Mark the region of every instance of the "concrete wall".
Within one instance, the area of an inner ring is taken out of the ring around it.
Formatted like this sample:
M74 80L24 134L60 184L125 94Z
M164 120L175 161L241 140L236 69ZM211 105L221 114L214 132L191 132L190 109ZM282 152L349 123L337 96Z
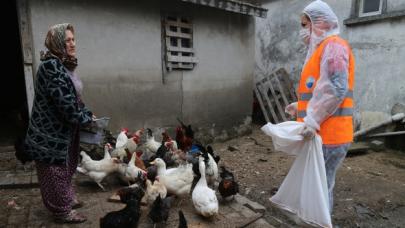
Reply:
M405 18L389 19L372 23L349 26L343 25L343 20L349 18L351 12L352 0L326 0L340 20L341 36L349 41L352 46L356 61L355 92L356 110L362 112L377 112L390 113L392 106L398 102L405 103L405 66L404 62L405 54ZM256 64L255 75L259 78L280 67L284 67L292 76L294 83L298 82L303 62L306 54L306 50L299 40L298 33L300 26L300 14L305 6L312 1L306 0L280 0L265 3L263 7L269 9L267 19L256 19ZM387 0L387 9L405 10L405 6L402 0Z
M43 42L49 26L56 23L69 22L75 25L79 64L78 72L84 83L84 100L97 116L109 116L113 118L109 128L115 130L121 127L137 128L142 127L161 127L177 125L176 117L182 118L187 122L201 126L210 126L214 123L218 126L230 126L241 122L246 116L251 114L252 94L252 84L254 64L254 19L250 17L185 3L152 0L134 1L124 0L110 1L106 0L66 1L39 0L30 3L35 57L35 64L39 63L39 50L44 49ZM173 71L162 77L161 47L161 12L181 12L192 15L194 30L194 48L199 61L195 69L188 71Z

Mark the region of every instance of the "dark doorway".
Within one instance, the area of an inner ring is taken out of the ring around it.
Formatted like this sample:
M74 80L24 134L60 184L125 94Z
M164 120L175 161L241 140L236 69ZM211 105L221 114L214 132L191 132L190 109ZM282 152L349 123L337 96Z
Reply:
M16 1L4 1L3 5L3 9L11 15L5 23L3 23L4 28L3 31L7 31L2 38L5 39L3 44L9 46L14 53L3 52L5 61L4 64L5 64L2 75L2 87L0 90L0 146L12 145L17 137L25 134L28 118L28 112L25 85L23 62L18 19L17 12Z

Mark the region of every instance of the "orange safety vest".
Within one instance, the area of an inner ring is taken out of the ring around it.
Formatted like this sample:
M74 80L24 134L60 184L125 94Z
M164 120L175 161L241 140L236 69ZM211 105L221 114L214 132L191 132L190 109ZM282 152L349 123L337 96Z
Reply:
M323 144L341 144L353 142L353 115L354 103L353 98L354 76L354 57L350 47L346 41L337 36L330 36L322 42L305 65L301 75L298 90L298 106L297 121L302 122L306 114L307 105L313 94L312 93L320 76L320 65L324 47L331 41L340 43L348 48L349 52L349 64L348 91L343 101L335 113L328 118L321 124L319 133L322 138Z

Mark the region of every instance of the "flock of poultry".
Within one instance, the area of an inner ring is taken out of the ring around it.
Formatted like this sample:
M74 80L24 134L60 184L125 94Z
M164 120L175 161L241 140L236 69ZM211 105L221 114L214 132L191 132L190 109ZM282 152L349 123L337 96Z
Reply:
M118 173L119 177L129 185L117 191L121 202L127 205L122 210L110 212L100 219L100 227L137 227L141 212L140 205L150 205L148 216L154 224L166 224L169 214L170 206L175 196L181 198L180 203L191 195L192 202L197 213L207 218L217 215L219 206L217 197L214 188L219 181L218 190L223 200L231 200L239 191L238 184L235 180L234 175L223 166L218 171L218 164L220 157L215 154L211 146L206 147L194 139L194 133L190 125L186 125L180 121L180 126L176 128L176 136L174 141L165 130L162 134L162 142L156 141L151 129L142 129L130 135L127 129L123 129L115 140L105 145L104 150L104 157L100 160L94 160L83 150L80 154L82 159L77 171L88 176L93 180L104 190L102 182L105 177L113 173ZM187 222L181 209L179 215L179 227L187 227ZM115 143L115 147L110 146Z

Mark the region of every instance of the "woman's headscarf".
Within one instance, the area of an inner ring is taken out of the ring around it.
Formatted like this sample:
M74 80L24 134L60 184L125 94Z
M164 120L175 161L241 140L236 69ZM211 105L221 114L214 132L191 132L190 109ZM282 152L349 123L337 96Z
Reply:
M72 25L68 23L64 23L62 24L57 24L52 26L49 30L46 37L45 41L45 45L48 50L45 54L41 53L41 60L47 59L53 56L58 57L62 62L62 63L68 70L73 72L77 66L77 58L73 57L67 55L66 48L65 40L66 36L66 30L70 30L74 35L74 29Z
M339 26L337 17L328 4L320 0L314 1L304 8L303 13L309 17L311 22L312 28L310 39L308 52L306 58L305 63L307 62L320 43L326 38L330 36L339 34Z

